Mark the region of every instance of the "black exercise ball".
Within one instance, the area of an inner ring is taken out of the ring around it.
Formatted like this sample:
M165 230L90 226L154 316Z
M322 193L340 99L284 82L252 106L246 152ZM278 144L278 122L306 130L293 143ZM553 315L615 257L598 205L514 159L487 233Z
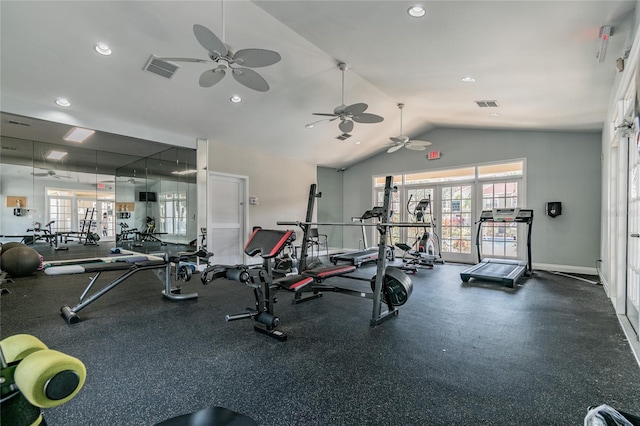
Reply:
M13 247L27 247L26 244L19 242L7 242L9 243L5 243L0 246L0 254L3 253Z
M33 274L38 268L40 264L40 256L38 252L30 247L24 246L23 247L17 246L18 247L13 247L8 250L3 250L0 261L3 270L8 273L12 277L23 277Z

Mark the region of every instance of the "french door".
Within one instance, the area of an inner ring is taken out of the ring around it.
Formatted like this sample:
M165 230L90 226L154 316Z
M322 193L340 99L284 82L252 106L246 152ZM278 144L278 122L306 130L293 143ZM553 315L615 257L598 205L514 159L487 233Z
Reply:
M473 189L474 185L470 183L468 184L460 184L441 186L439 190L441 211L440 210L441 224L440 228L441 236L441 247L443 258L448 261L471 263L474 261L473 252L473 230L474 223L472 211L474 206L473 199L474 192Z
M640 335L640 129L635 137L630 137L628 151L629 155L628 166L628 185L627 228L628 232L627 241L627 263L626 286L626 314L637 335Z

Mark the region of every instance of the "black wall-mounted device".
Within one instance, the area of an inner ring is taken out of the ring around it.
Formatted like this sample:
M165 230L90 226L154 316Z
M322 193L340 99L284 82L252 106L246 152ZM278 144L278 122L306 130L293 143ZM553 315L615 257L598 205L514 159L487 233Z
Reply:
M562 203L560 202L547 202L545 205L545 212L548 216L552 217L556 217L562 214Z

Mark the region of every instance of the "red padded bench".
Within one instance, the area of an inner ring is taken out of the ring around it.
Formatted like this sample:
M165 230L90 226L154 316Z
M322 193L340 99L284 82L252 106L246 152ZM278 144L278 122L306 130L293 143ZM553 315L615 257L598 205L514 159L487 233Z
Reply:
M328 278L341 275L352 272L356 270L356 266L352 265L338 265L334 266L324 266L303 271L302 275L310 277L314 279L315 281L320 282Z
M286 290L295 292L300 291L306 286L314 281L313 277L301 275L290 275L284 277L278 278L273 280L273 283Z

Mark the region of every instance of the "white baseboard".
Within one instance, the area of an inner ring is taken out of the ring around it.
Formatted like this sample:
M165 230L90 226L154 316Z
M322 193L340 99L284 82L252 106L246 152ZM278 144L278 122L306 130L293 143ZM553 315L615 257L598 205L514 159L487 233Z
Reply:
M617 316L624 332L628 342L639 366L640 366L640 342L637 337L627 317L622 314L618 314Z
M559 272L592 275L596 276L598 275L597 271L595 267L587 267L568 265L551 264L539 263L533 263L533 270L541 270L555 272Z

